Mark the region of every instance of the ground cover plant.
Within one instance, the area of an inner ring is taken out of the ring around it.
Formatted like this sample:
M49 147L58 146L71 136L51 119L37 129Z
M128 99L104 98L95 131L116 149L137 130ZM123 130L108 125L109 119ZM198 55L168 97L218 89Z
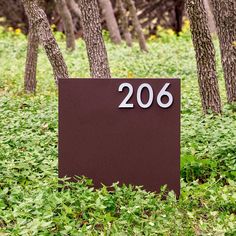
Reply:
M182 82L181 161L181 195L178 201L173 193L169 193L166 200L161 200L163 194L146 193L142 188L127 186L120 187L115 184L115 191L110 194L105 187L94 192L91 181L83 179L77 183L65 183L71 188L64 188L58 184L57 171L57 131L58 127L57 92L54 84L52 72L44 53L40 53L38 69L38 86L36 96L23 94L23 79L26 48L27 44L25 36L18 31L10 32L0 29L0 235L236 235L236 107L227 105L223 96L224 109L222 115L215 116L202 114L198 90L194 52L189 32L181 33L180 37L175 37L171 31L167 32L161 31L160 38L152 37L148 40L149 54L141 53L137 45L130 49L124 45L115 46L106 38L106 42L113 77L127 77L131 79L137 77L180 77ZM77 44L77 49L72 53L66 52L63 40L60 43L71 77L89 77L89 70L84 42L80 39ZM223 73L219 69L220 86L221 92L225 94L224 88ZM220 69L220 62L218 44L217 46L217 62ZM64 37L60 34L56 34L58 40ZM61 191L57 190L62 187Z

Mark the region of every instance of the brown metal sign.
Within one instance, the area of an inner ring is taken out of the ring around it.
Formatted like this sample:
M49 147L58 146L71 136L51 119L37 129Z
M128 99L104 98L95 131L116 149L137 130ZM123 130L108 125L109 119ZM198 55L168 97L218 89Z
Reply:
M148 191L159 191L161 186L167 185L169 190L174 190L178 195L180 191L180 79L61 79L59 82L59 177L64 177L85 176L92 179L96 187L100 187L101 183L109 186L116 182L141 186Z

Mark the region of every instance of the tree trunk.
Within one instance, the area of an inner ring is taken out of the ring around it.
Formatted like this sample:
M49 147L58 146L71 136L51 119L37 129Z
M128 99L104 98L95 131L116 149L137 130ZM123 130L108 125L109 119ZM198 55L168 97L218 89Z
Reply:
M148 52L147 46L146 45L146 41L143 33L142 28L137 15L137 12L134 1L132 0L126 0L132 20L134 27L135 31L137 34L139 42L140 47L142 51Z
M74 24L75 26L78 25L79 29L76 35L78 37L82 37L83 33L83 29L81 19L82 17L80 8L78 2L78 0L67 0L67 5L69 9L77 18L77 22Z
M47 19L47 17L45 13L37 4L35 0L21 0L24 5L25 10L29 20L32 24L32 26L35 30L37 33L39 40L42 44L44 47L49 60L52 66L56 84L58 81L58 79L63 78L68 78L68 70L61 52L53 35L51 31L50 25Z
M90 66L91 78L111 78L107 53L102 35L102 31L101 22L97 0L80 0L80 4L82 16L82 23L84 31L84 37L86 45L87 51Z
M213 14L212 12L212 8L210 4L209 0L204 0L204 5L207 12L208 19L208 23L210 30L211 33L215 33L216 31L216 27Z
M25 71L24 86L25 92L32 93L34 93L36 90L36 83L37 85L36 76L37 62L38 56L38 52L39 42L37 33L35 28L31 26L33 25L30 22L29 26L28 41L27 55L26 60Z
M236 0L226 0L222 1L218 0L211 0L214 15L217 28L217 32L219 37L221 52L221 59L223 68L227 94L228 102L231 103L236 102L236 44Z
M58 13L61 15L63 23L66 36L66 41L67 49L72 50L72 52L75 48L75 41L74 28L71 14L68 8L65 0L59 0L57 1Z
M175 24L175 31L178 36L180 32L181 32L183 24L184 8L184 0L176 0L175 5L175 19L176 23Z
M25 92L32 93L34 93L36 90L37 81L36 80L36 73L38 57L38 52L39 42L37 33L35 29L33 28L31 22L29 25L28 44L26 60L25 67L25 73L24 84Z
M102 10L102 14L106 22L107 27L110 34L111 40L116 44L120 44L122 40L121 41L121 37L119 29L114 13L110 0L98 0L100 6Z
M186 0L186 4L187 10L189 16L191 29L194 48L195 48L197 64L198 73L198 77L200 92L202 103L204 113L208 113L210 110L215 113L221 113L221 102L216 73L215 51L210 32L207 22L207 16L206 11L204 7L203 0Z
M127 45L131 47L132 45L132 37L130 32L129 31L128 19L126 10L125 9L124 5L122 0L118 0L117 3L118 7L121 20L122 29L124 38L126 42Z
M36 30L33 26L31 21L30 20L29 25L28 39L27 48L27 53L25 67L24 87L25 92L28 93L35 93L36 91L37 80L36 79L36 73L38 57L39 40L38 35ZM38 5L44 9L45 9L45 1L43 0L37 0Z
M72 12L80 19L81 19L81 13L80 9L78 5L75 1L76 0L67 0L67 4L69 8L71 11Z
M67 0L67 5L70 11L76 16L78 21L77 23L82 30L81 17L81 11L76 1L75 3L75 0Z

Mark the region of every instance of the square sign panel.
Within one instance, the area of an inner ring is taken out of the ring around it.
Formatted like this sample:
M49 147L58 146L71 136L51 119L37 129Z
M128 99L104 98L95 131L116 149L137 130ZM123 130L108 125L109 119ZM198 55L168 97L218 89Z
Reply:
M85 176L93 180L95 187L99 187L103 184L109 186L116 182L123 184L129 184L143 186L145 190L159 192L161 186L167 185L169 190L174 190L178 195L180 191L180 79L61 79L59 82L59 178L66 177Z

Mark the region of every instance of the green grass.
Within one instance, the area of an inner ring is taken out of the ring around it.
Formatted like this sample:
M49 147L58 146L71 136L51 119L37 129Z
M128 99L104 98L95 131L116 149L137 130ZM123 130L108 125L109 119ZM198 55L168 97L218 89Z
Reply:
M115 191L110 194L106 188L94 191L89 180L82 180L78 183L69 183L70 187L58 191L57 164L57 91L53 80L52 71L43 50L41 48L37 75L38 83L37 95L32 96L23 94L23 80L26 46L25 36L16 36L1 31L0 36L0 214L0 235L182 235L236 235L236 117L235 108L226 104L223 76L220 66L219 51L217 45L217 55L218 71L224 108L222 116L203 116L201 109L197 81L195 60L190 36L174 37L164 40L158 40L148 43L150 54L140 54L137 43L131 50L124 45L116 46L107 41L107 46L113 77L180 77L182 81L182 99L181 180L182 192L178 201L170 192L166 200L161 200L163 193L158 195L146 192L138 187L125 186L121 187L114 185ZM72 53L66 52L64 42L59 42L70 71L71 77L89 77L89 71L85 47L83 42L79 39L76 51Z

